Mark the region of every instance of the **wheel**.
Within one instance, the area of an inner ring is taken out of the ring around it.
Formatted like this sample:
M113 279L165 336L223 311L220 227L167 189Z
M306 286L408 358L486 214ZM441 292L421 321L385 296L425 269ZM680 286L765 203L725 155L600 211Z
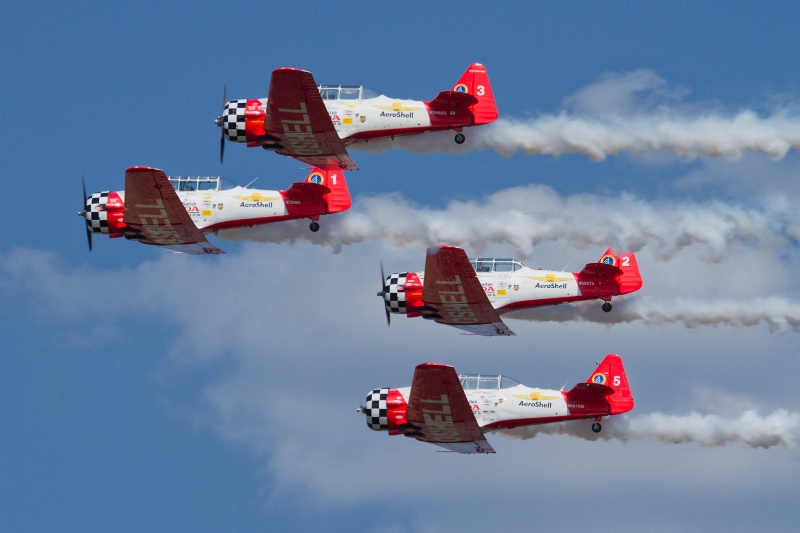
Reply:
M319 230L320 226L318 222L314 221L310 223L310 229L312 232L316 232Z
M455 142L458 144L463 144L465 141L465 136L463 133L459 132L455 135Z
M604 302L602 306L602 310L605 312L610 312L612 309L612 304L608 302Z
M602 427L600 423L598 422L594 422L591 427L591 428L594 433L598 433L601 431Z

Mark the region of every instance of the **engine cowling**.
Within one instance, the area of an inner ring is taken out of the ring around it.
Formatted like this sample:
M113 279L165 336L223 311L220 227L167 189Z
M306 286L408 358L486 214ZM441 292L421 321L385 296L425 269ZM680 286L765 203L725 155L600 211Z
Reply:
M390 435L403 433L403 429L407 427L407 422L405 416L407 408L407 404L401 393L396 389L381 388L373 389L367 396L365 406L362 411L366 416L367 425L373 430L378 431L388 431Z
M238 99L226 102L220 120L223 134L228 141L238 143L247 143L249 147L263 144L265 134L264 125L267 99Z
M411 317L418 316L417 308L423 306L422 297L423 285L418 275L412 272L390 274L385 280L383 294L386 309L391 313L400 314L405 314Z
M94 234L106 234L113 238L122 237L126 226L123 221L124 213L124 203L122 198L117 192L111 191L102 191L90 195L86 200L84 211L84 217L89 231Z

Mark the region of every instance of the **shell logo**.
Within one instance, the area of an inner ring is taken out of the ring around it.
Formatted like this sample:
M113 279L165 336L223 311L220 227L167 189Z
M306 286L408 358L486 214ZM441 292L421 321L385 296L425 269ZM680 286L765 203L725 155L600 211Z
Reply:
M595 384L599 384L601 385L605 384L607 378L606 378L605 374L599 373L595 373L592 377L590 381Z
M599 262L613 266L616 266L617 261L615 256L610 254L606 254L601 258Z

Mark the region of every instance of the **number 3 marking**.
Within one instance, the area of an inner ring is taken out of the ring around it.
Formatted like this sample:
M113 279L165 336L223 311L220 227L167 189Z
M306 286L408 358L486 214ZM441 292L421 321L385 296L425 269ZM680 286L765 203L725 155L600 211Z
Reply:
M477 85L477 95L482 96L485 94L485 88L483 85L479 85L478 87Z

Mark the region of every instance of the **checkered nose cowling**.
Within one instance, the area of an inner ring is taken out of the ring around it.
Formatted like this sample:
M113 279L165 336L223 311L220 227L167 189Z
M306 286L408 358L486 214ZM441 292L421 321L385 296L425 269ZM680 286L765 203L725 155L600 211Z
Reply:
M247 142L246 133L246 119L245 110L247 106L247 99L238 99L229 101L225 104L222 115L222 122L221 126L225 136L229 141L242 143Z
M95 193L87 198L85 206L85 212L84 216L86 221L87 227L92 233L105 234L109 234L108 213L106 208L110 191L102 191L104 192Z
M381 431L385 431L389 429L388 424L388 413L387 400L389 392L389 388L379 388L371 391L367 396L364 411L366 418L367 424L372 430Z
M384 285L383 297L384 297L386 309L392 313L407 314L406 295L403 289L409 273L405 272L392 274L386 278Z

